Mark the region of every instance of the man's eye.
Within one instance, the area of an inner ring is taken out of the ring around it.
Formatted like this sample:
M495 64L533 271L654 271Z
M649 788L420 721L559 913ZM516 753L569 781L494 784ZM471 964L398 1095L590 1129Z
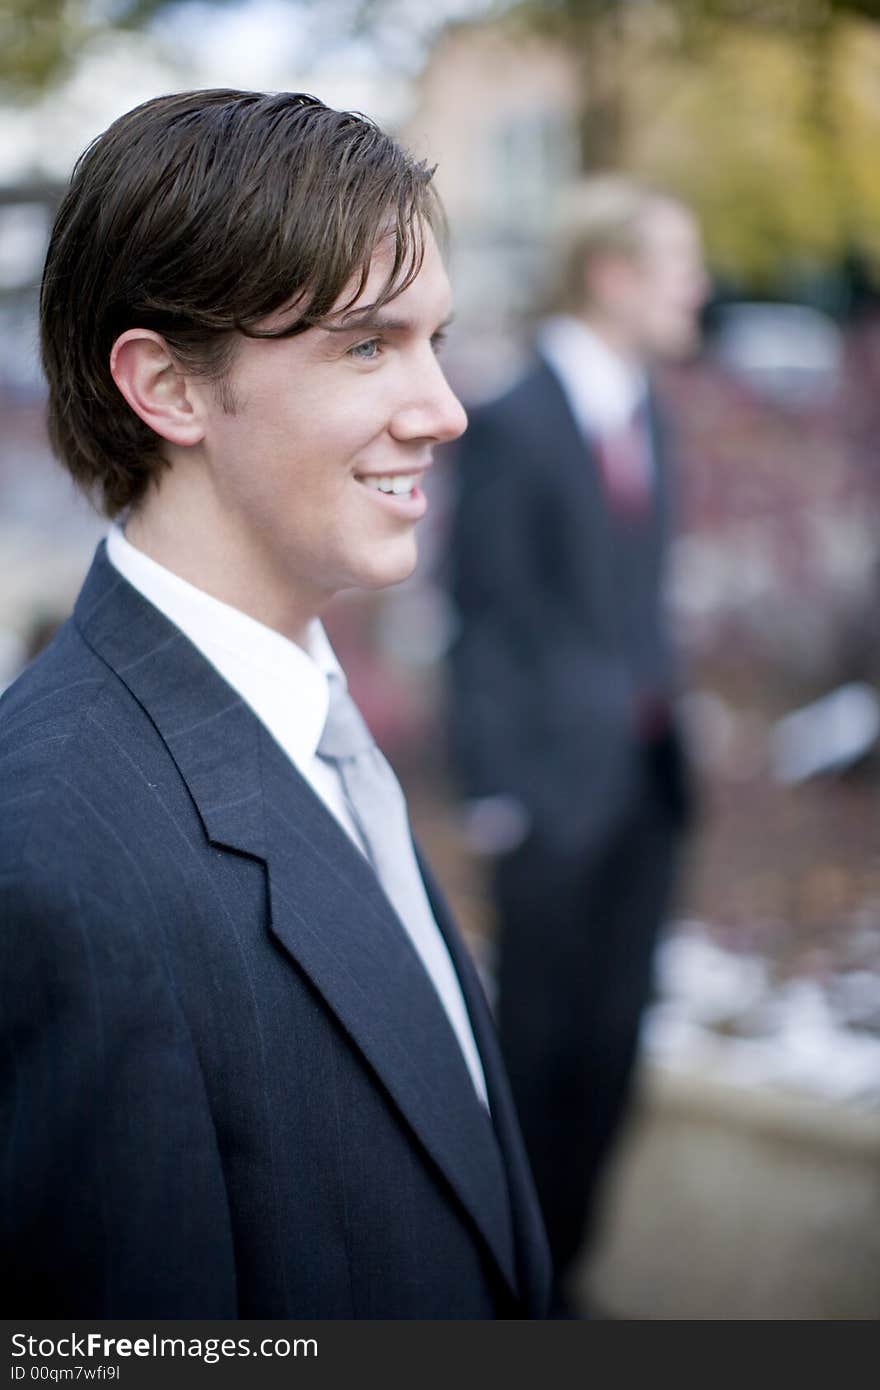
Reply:
M381 348L381 341L377 338L372 338L354 345L348 349L348 355L358 360L369 361L375 360L380 354Z

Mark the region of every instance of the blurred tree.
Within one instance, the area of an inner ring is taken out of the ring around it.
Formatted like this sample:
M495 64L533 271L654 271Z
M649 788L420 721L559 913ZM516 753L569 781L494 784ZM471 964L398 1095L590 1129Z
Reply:
M880 21L880 0L515 0L510 11L520 22L563 41L582 63L584 100L581 131L585 167L606 168L619 163L626 137L629 58L634 47L644 46L646 39L657 54L674 54L703 61L723 35L732 29L743 29L765 36L785 36L810 51L817 73L817 94L824 96L828 48L833 44L838 19L852 15ZM817 112L823 111L826 103L820 99Z
M781 289L780 278L814 279L855 249L880 277L880 96L880 0L519 0L513 20L562 41L581 67L583 99L579 122L583 169L625 168L665 183L695 204L703 219L713 260L719 270L758 289Z
M0 85L18 93L37 92L63 76L75 62L85 45L100 35L114 29L136 28L145 24L160 10L170 7L174 0L0 0ZM230 0L213 0L220 5Z
M532 25L561 35L581 52L590 77L592 119L589 148L596 153L612 145L620 124L615 88L619 85L619 51L630 20L658 10L670 12L692 40L711 37L712 27L720 21L824 29L838 13L880 18L880 0L664 0L493 0L474 0L474 12L516 12ZM142 27L161 11L178 6L186 0L0 0L0 83L24 90L44 87L64 73L88 41L110 30ZM443 5L415 14L397 0L289 0L303 8L319 9L330 18L335 10L344 21L343 30L368 32L389 19L422 28L427 37L444 18ZM231 4L234 0L210 0L215 5ZM461 19L463 5L452 6Z
M472 0L474 15L493 15L562 41L581 69L580 146L584 169L627 168L660 179L691 200L704 218L713 258L721 272L757 285L778 283L780 267L798 253L802 277L855 251L880 276L880 26L880 0ZM0 0L0 86L15 94L37 93L64 75L87 44L109 30L141 26L182 0ZM372 34L387 56L389 35L402 26L419 33L425 46L447 16L467 8L459 0L409 8L403 0L289 0L290 5L318 14L327 35Z

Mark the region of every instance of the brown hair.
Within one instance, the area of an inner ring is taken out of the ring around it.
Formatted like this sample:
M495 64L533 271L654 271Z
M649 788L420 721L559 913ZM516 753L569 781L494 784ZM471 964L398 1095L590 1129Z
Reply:
M108 363L113 342L129 327L159 331L183 370L221 382L232 360L236 336L292 336L324 320L352 280L351 304L364 289L376 243L387 234L394 236L394 261L377 303L384 303L412 282L422 262L424 223L442 232L442 213L430 183L432 170L417 162L362 114L333 110L307 94L207 90L157 97L119 118L81 155L59 211L48 249L41 291L41 356L49 386L48 421L52 446L81 487L97 493L109 517L139 500L165 463L158 436L128 407L112 379ZM258 326L269 314L292 305L290 321L269 331Z

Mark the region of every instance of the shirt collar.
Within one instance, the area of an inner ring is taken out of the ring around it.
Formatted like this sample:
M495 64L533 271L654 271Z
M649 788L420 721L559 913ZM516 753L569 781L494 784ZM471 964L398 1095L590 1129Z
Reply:
M329 701L328 676L335 673L345 686L346 679L321 622L316 618L308 625L305 648L250 616L199 589L130 544L120 526L112 526L107 538L107 555L114 567L179 629L196 646L234 690L246 701L302 771L314 757L326 720Z
M614 352L596 332L582 320L570 315L556 315L543 321L539 328L537 340L539 350L559 379L578 424L585 434L593 435L611 433L628 422L645 397L647 386L644 372Z

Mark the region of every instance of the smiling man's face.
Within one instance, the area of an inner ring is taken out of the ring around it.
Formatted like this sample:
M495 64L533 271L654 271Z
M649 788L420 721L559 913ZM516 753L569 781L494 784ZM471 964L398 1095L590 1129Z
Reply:
M317 614L332 594L349 587L374 588L400 582L412 572L416 561L415 525L427 508L421 484L435 445L460 436L467 417L446 381L436 354L452 306L448 279L433 234L426 228L424 262L410 286L368 317L363 313L386 283L392 249L383 242L374 256L367 284L356 302L327 327L314 327L292 338L242 339L224 388L235 404L230 414L218 398L206 411L203 455L225 538L233 541L238 563L250 554L255 570L287 586L297 612Z

